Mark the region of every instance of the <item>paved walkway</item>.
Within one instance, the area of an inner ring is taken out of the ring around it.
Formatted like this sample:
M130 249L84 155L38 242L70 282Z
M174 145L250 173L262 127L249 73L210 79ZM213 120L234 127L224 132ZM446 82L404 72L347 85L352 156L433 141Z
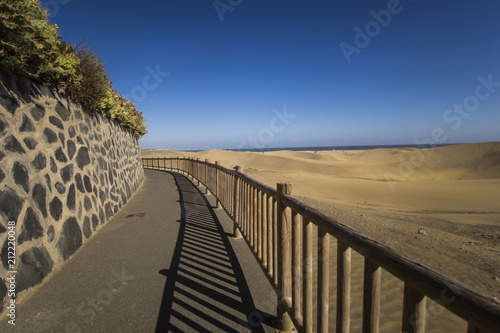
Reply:
M17 307L16 327L9 325L5 317L0 323L0 332L274 332L270 325L276 314L276 295L244 240L232 239L232 222L223 210L214 210L214 196L206 196L182 174L147 170L145 183L123 208L67 262L40 285L30 290Z

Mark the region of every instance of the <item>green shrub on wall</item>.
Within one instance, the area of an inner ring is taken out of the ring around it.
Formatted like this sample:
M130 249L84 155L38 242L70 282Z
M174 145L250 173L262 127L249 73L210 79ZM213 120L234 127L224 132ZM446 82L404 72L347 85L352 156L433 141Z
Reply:
M0 64L3 68L57 87L63 83L68 83L74 75L79 61L69 47L64 43L59 41L59 37L57 33L57 25L47 25L47 13L41 9L38 1L31 1L25 2L21 0L13 1L7 1L1 0L0 5Z
M124 99L113 89L107 73L102 62L92 50L86 45L71 46L60 40L57 30L57 25L51 25L47 23L47 13L40 5L38 0L25 1L21 0L0 0L0 68L7 71L31 78L56 89L76 102L83 104L93 110L103 112L109 117L116 120L123 126L129 128L134 135L138 138L147 133L142 115L131 102Z

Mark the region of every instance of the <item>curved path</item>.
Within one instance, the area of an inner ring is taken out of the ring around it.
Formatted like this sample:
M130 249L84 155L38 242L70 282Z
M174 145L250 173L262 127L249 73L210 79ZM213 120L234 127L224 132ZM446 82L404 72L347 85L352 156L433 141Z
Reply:
M232 221L223 210L214 210L215 202L212 195L207 196L184 175L161 171L145 170L146 178L144 184L123 208L58 270L50 275L42 284L28 291L16 308L16 326L9 325L5 316L0 322L0 332L275 332L271 326L276 314L276 295L244 240L232 238Z

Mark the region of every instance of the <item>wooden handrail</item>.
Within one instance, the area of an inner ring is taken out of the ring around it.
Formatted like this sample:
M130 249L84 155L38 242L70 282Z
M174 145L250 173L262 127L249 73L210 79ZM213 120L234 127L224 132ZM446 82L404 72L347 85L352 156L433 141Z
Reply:
M253 179L238 170L228 169L218 164L181 158L163 158L162 168L159 159L143 158L143 167L185 172L201 183L215 195L216 199L232 218L235 224L235 234L240 230L254 252L264 271L274 286L279 288L279 319L285 320L288 315L300 332L328 331L328 287L329 237L333 236L338 241L337 262L337 332L348 332L350 327L350 292L351 248L365 257L363 308L363 332L378 332L380 305L380 277L382 268L404 282L402 330L406 332L425 332L426 298L437 300L443 306L468 322L468 332L485 333L496 332L500 326L500 305L492 299L437 271L374 240L307 205L288 194L287 184L280 184L276 190ZM313 249L312 245L313 225L318 229L318 287L317 330L313 326ZM166 160L170 161L168 168Z

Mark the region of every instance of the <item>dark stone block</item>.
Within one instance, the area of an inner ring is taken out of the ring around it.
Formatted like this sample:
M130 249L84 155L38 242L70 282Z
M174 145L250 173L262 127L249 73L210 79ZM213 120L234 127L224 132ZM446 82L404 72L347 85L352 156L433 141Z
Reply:
M101 174L100 177L100 185L103 187L107 186L106 185L105 179L103 174Z
M55 132L53 131L49 128L45 128L43 131L43 135L46 142L50 144L51 143L57 142L58 138Z
M7 230L2 224L1 222L0 225L0 234L1 234L7 231Z
M3 266L7 271L8 269L8 253L9 241L7 238L4 243L0 252L0 260Z
M91 210L92 208L92 203L89 197L87 196L85 196L84 199L84 207L87 212Z
M63 210L63 205L61 201L58 197L54 197L52 201L49 203L49 207L50 213L53 219L57 221L61 218Z
M97 197L98 193L97 191L97 187L95 186L93 186L93 192L96 197Z
M6 176L2 169L0 169L0 182L2 182L5 178Z
M24 199L18 196L15 190L8 187L4 191L0 190L0 212L3 217L5 221L17 221L17 220L22 209L24 203Z
M62 122L58 117L54 116L50 116L49 118L49 122L55 126L63 130L64 130L64 126Z
M77 120L81 120L83 119L82 114L79 110L75 110L74 113L76 121Z
M58 102L55 108L56 113L60 116L62 120L67 121L69 120L71 113L71 111L67 108L60 102L58 100Z
M76 162L79 168L81 169L90 163L90 159L88 153L88 148L84 147L81 147L78 151L76 158Z
M44 186L40 184L36 184L33 188L32 193L32 197L43 216L45 218L47 217L46 190Z
M0 105L2 105L9 113L14 114L15 114L16 110L20 107L20 105L19 101L15 98L9 96L1 95L0 98Z
M72 183L68 190L67 198L67 202L66 204L67 208L71 210L75 210L76 206L76 196L75 185L73 184Z
M88 134L89 130L87 126L83 124L80 124L79 126L80 132L82 132L84 134Z
M100 151L103 156L106 156L107 154L107 152L105 148L103 146L102 148L101 146Z
M22 226L21 231L18 238L18 244L20 245L25 242L40 238L44 235L44 230L37 215L31 207L29 207L26 212L23 225Z
M59 161L63 163L69 162L61 147L59 147L55 152L55 158Z
M36 130L35 126L34 125L30 119L25 115L27 114L23 114L22 120L19 129L20 132L35 132Z
M47 239L50 244L54 239L55 237L55 230L53 226L51 225L50 225L47 231Z
M77 189L82 193L85 193L85 190L82 178L80 174L78 172L75 176L75 181Z
M60 132L59 134L59 138L63 147L64 149L65 147L65 137L64 133Z
M0 114L0 137L2 137L4 135L5 129L9 127L9 125L7 121L3 115L4 114Z
M31 100L29 93L31 89L32 83L32 82L33 81L19 78L15 80L17 89L19 93L18 95L22 98L20 99L24 101L30 102Z
M63 194L66 190L65 186L61 183L60 182L56 182L55 187L60 194Z
M26 152L19 141L12 135L11 135L7 137L4 142L4 147L5 149L15 153L21 154L25 154Z
M29 177L27 168L21 163L16 161L13 165L12 170L13 177L16 184L22 188L23 188L26 193L30 192L29 191Z
M45 174L46 184L47 182L47 187L49 188L49 192L53 191L52 190L51 181L49 174Z
M106 220L105 221L105 217L104 212L102 208L99 208L99 219L101 224L104 224Z
M101 204L104 204L104 202L106 199L105 192L101 189L99 189L99 198L101 202Z
M77 136L76 139L79 144L84 145L84 143L83 139L79 136Z
M0 280L0 313L2 313L4 309L4 300L6 297L8 293L8 289L6 286L6 282L1 277Z
M74 126L72 125L71 124L68 128L68 133L70 138L72 138L76 136L76 132Z
M97 215L93 214L92 217L92 227L94 231L96 230L99 224L99 221Z
M82 204L83 203L79 202L78 213L78 220L81 220L83 211L82 208Z
M109 220L113 214L111 207L111 204L108 202L105 206L105 210L106 220Z
M92 193L92 185L90 179L87 175L84 175L83 181L84 179L84 184L86 191L90 193L91 191Z
M119 209L118 205L114 205L113 210L113 214L116 214L117 213Z
M0 161L5 157L5 153L4 155L3 151L0 150Z
M78 248L82 245L82 233L80 228L75 217L70 217L64 222L60 236L56 245L62 258L65 260L75 253Z
M103 170L107 169L107 163L103 157L99 156L97 160L98 160L99 167Z
M91 226L89 217L87 215L84 219L83 226L83 232L84 236L88 239L92 234Z
M35 139L31 137L28 137L22 140L24 141L26 147L31 150L34 150L36 147L38 143Z
M112 184L113 184L114 179L113 178L113 170L109 170L108 175L109 183Z
M46 167L47 164L46 157L42 152L39 152L35 157L31 163L31 164L37 173L38 172Z
M61 169L60 173L61 175L61 177L65 184L70 180L73 178L73 164L69 164Z
M51 156L50 159L50 168L53 173L56 173L58 169L57 170L57 166L53 158Z
M76 146L74 142L72 140L68 140L67 143L67 149L69 160L71 160L75 154L76 150Z
M28 288L39 284L52 270L54 263L45 247L43 245L40 247L33 247L25 251L20 257L20 261L17 270L18 272L16 276L16 292L18 293Z
M35 104L30 110L30 112L34 120L38 121L44 117L45 113L45 108L44 106L39 104Z
M118 202L118 196L117 196L110 194L110 199L114 202Z
M125 184L125 186L127 198L130 198L131 194L131 190L127 182L123 183Z

